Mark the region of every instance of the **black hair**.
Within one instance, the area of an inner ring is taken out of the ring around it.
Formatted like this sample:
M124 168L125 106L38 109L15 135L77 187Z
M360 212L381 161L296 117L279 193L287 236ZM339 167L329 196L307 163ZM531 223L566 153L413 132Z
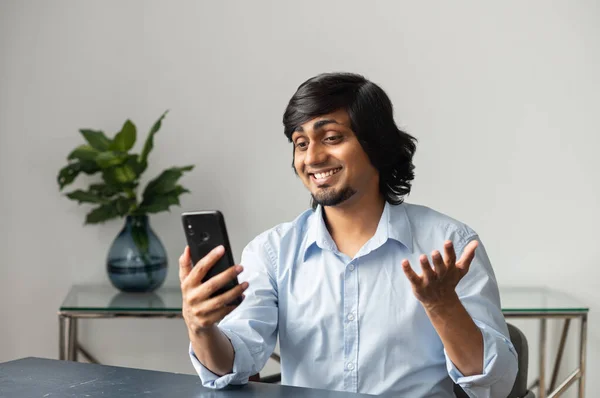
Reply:
M388 96L379 86L360 75L349 73L324 73L311 78L300 85L288 104L283 116L284 132L287 138L292 142L292 135L299 126L316 117L343 109L348 113L352 129L373 166L378 170L380 178L379 188L388 203L396 205L402 203L405 195L410 194L411 182L414 178L414 166L412 161L416 148L417 139L397 127L393 117L393 106ZM317 208L313 198L311 207Z

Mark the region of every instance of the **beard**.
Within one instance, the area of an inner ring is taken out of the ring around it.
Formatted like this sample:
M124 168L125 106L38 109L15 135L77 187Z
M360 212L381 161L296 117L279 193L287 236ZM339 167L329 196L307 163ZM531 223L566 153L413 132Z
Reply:
M337 191L332 188L327 188L321 187L316 194L311 194L313 201L317 204L324 206L335 206L340 204L352 197L357 191L350 187L345 187Z

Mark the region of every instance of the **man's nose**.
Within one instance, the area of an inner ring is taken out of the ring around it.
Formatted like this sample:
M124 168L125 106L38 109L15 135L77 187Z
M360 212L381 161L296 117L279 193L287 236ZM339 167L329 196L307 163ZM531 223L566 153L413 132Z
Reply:
M306 165L314 165L322 163L327 159L327 153L325 149L320 143L316 142L309 143L304 161Z

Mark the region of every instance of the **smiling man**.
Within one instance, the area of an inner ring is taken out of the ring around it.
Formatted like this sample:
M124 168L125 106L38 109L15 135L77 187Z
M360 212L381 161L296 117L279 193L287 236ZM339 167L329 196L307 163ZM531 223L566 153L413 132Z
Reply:
M283 118L285 134L293 145L293 169L312 195L312 207L290 223L281 224L255 238L243 251L241 264L203 283L199 282L224 251L218 247L192 269L187 247L180 259L180 277L184 300L183 311L189 334L191 359L204 385L216 388L245 383L264 366L280 336L282 384L375 394L394 393L404 397L453 397L453 383L458 383L472 397L507 397L517 373L517 361L500 308L498 288L490 262L478 235L465 224L426 207L403 203L414 177L412 160L416 147L414 138L396 127L391 101L380 87L356 74L323 74L303 82L289 102ZM237 276L244 283L217 298L210 298L210 294ZM245 291L245 300L236 308L226 305Z

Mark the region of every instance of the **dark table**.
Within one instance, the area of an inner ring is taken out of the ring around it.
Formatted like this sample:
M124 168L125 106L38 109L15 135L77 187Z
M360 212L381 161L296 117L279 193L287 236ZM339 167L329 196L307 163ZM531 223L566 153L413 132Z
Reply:
M244 398L255 397L274 398L285 397L352 398L368 397L368 395L258 383L250 383L244 386L236 386L221 390L213 390L202 387L200 380L197 376L120 367L36 358L25 358L0 364L0 398L9 398L38 397L43 398L66 397L164 397L175 398L179 397Z

